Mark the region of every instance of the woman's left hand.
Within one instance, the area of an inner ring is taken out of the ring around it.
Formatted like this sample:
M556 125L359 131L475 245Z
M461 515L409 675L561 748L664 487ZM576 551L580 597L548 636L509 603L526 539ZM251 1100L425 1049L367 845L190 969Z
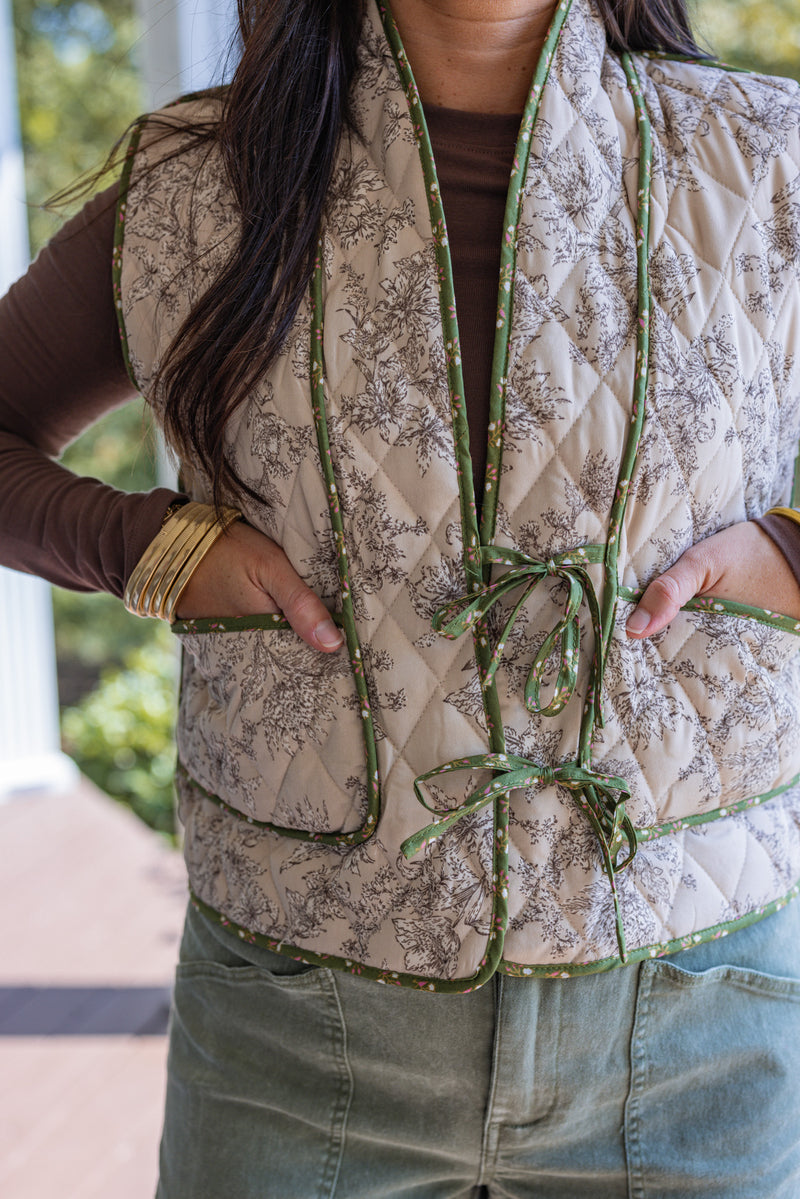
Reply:
M627 622L627 636L639 639L655 634L666 627L685 603L696 596L712 596L762 608L800 620L800 589L783 554L759 526L751 522L743 522L734 525L692 546L664 573L651 582Z

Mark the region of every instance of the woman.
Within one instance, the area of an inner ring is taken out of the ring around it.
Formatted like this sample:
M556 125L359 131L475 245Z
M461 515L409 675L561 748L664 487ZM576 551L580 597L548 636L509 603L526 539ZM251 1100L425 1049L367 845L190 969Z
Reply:
M484 1186L491 1195L793 1196L800 1181L800 1133L794 1083L800 1016L794 897L800 872L800 592L786 554L798 555L791 491L800 409L792 343L797 321L795 191L800 153L797 87L698 65L681 4L395 1L391 13L370 4L295 4L243 10L244 60L227 98L201 97L145 123L134 138L122 182L115 251L117 302L127 366L181 453L186 494L126 499L57 477L18 415L7 422L5 462L49 491L45 530L15 531L12 564L39 569L58 486L73 488L79 515L60 530L58 580L124 590L131 609L170 618L185 647L177 780L192 895L176 984L160 1197L222 1195L460 1196ZM498 163L505 159L508 205L497 217ZM69 397L64 429L92 404Z

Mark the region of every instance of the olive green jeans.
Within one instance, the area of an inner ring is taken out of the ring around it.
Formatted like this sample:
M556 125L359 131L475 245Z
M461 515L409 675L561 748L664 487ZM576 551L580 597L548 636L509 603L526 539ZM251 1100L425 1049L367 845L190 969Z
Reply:
M327 969L308 966L240 942L189 907L174 998L159 1199L465 1199L472 1195L540 1199L797 1199L800 1195L800 903L747 929L674 956L583 978L552 980L497 977L477 992L455 997L388 987Z

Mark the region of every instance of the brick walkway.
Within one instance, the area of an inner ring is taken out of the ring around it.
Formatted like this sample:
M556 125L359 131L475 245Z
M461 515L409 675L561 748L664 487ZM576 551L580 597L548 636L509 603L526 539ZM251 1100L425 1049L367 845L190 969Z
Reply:
M6 1199L152 1199L157 1173L157 1150L163 1095L169 993L186 896L182 859L127 811L85 781L69 795L23 795L0 805L2 903L0 907L0 1079L0 1194Z

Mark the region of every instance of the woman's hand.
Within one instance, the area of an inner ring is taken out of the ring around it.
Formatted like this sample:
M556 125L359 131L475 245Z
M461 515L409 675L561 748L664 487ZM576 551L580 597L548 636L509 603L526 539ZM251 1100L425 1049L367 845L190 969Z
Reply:
M669 570L651 582L627 622L627 635L638 639L655 634L668 625L685 603L696 596L712 596L751 605L800 619L800 589L783 554L759 526L751 522L743 522L734 525L690 547Z
M330 653L343 645L344 639L321 600L302 580L291 565L283 550L269 538L242 522L236 522L220 537L195 570L181 596L177 608L177 619L242 616L269 613L282 613L296 633L313 648Z

